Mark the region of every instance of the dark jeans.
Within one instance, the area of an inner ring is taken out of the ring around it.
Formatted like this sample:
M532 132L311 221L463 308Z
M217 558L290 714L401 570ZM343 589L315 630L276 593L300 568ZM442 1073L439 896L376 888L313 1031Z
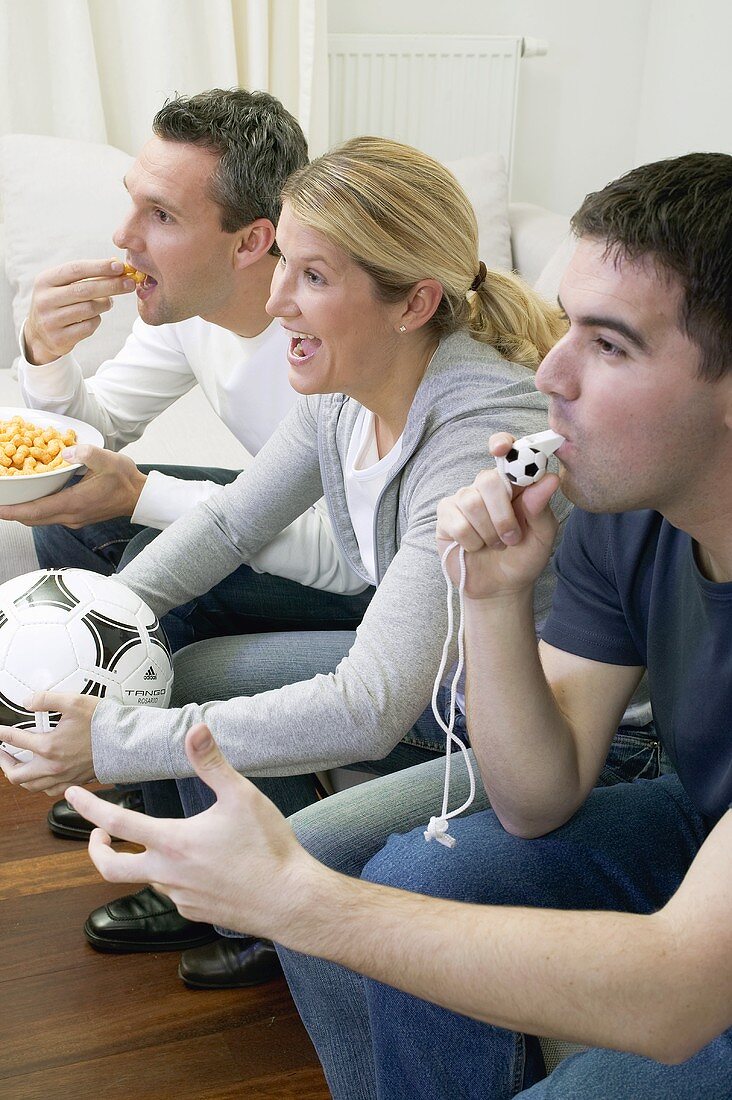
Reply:
M581 910L606 910L646 914L661 908L676 891L707 833L707 824L688 799L676 775L595 789L581 810L561 828L535 840L522 840L507 834L492 811L475 814L456 825L458 859L449 859L454 853L428 852L418 833L393 838L364 869L363 878L439 896L480 903ZM732 1033L726 1033L682 1066L661 1065L645 1057L595 1049L562 1063L548 1080L536 1083L535 1070L526 1064L526 1037L457 1016L373 981L364 984L377 1071L377 1095L397 1099L418 1095L426 1100L449 1094L440 1090L441 1080L453 1098L500 1099L528 1089L527 1096L570 1100L598 1096L613 1100L631 1096L649 1100L722 1100L732 1080ZM415 1071L418 1036L430 1036L431 1072Z
M422 830L440 800L443 767L436 761L344 792L298 813L291 823L301 841L316 857L347 874L418 893L480 904L649 913L662 907L678 887L708 831L708 824L692 806L675 774L595 788L584 805L564 826L542 837L525 841L506 832L490 808L480 783L474 812L452 821L450 830L459 842L454 850L425 842ZM663 1065L643 1057L595 1048L566 1060L545 1081L536 1039L471 1020L325 961L278 948L293 995L322 1062L334 1100L505 1100L518 1094L549 1100L729 1100L732 1077L732 1031L726 1032L683 1065ZM463 768L455 768L454 805L463 800L467 786Z

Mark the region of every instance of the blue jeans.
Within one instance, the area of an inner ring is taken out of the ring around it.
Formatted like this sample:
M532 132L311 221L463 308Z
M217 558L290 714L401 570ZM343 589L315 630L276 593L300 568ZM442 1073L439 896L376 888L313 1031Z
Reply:
M707 832L707 823L694 811L674 773L629 783L615 782L595 789L584 806L564 827L538 840L521 840L506 833L490 809L481 785L473 812L452 822L450 830L460 841L454 851L423 841L422 830L440 804L444 762L436 761L350 790L295 815L291 825L310 852L342 872L400 888L472 902L577 909L601 909L646 913L661 907L676 890ZM544 1081L537 1040L476 1022L426 1003L327 962L278 948L296 1004L316 1047L335 1100L464 1100L497 1100L521 1094L534 1098L626 1100L729 1100L732 1075L732 1032L726 1033L682 1066L665 1066L637 1056L595 1049L566 1060ZM452 804L459 805L468 789L463 767L455 765ZM384 832L393 826L394 833L384 847Z

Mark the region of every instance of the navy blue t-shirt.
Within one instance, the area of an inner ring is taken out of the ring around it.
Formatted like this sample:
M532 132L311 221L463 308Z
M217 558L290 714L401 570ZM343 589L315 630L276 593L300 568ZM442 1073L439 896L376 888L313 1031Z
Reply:
M732 802L732 583L712 583L697 569L693 540L650 510L598 516L575 508L569 519L556 558L557 587L542 638L552 646L599 662L647 667L655 725L687 793L701 813L717 820Z

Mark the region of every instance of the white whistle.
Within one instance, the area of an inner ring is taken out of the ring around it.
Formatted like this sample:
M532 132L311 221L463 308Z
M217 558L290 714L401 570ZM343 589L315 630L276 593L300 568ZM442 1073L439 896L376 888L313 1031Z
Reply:
M508 492L512 495L514 487L526 487L539 481L547 471L549 457L565 442L565 438L551 429L523 437L515 442L505 456L495 458L496 467Z

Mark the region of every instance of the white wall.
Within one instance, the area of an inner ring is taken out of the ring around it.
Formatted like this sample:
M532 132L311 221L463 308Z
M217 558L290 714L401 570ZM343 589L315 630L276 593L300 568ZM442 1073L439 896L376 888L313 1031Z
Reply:
M699 148L730 149L730 63L723 54L732 42L732 5L726 0L544 0L373 0L328 0L329 31L336 33L446 33L513 34L542 38L549 43L549 54L522 62L514 164L513 199L538 203L566 214L573 211L585 195L642 161Z
M688 0L652 0L635 155L637 164L690 151L732 151L732 4L727 0L703 0L693 3Z

